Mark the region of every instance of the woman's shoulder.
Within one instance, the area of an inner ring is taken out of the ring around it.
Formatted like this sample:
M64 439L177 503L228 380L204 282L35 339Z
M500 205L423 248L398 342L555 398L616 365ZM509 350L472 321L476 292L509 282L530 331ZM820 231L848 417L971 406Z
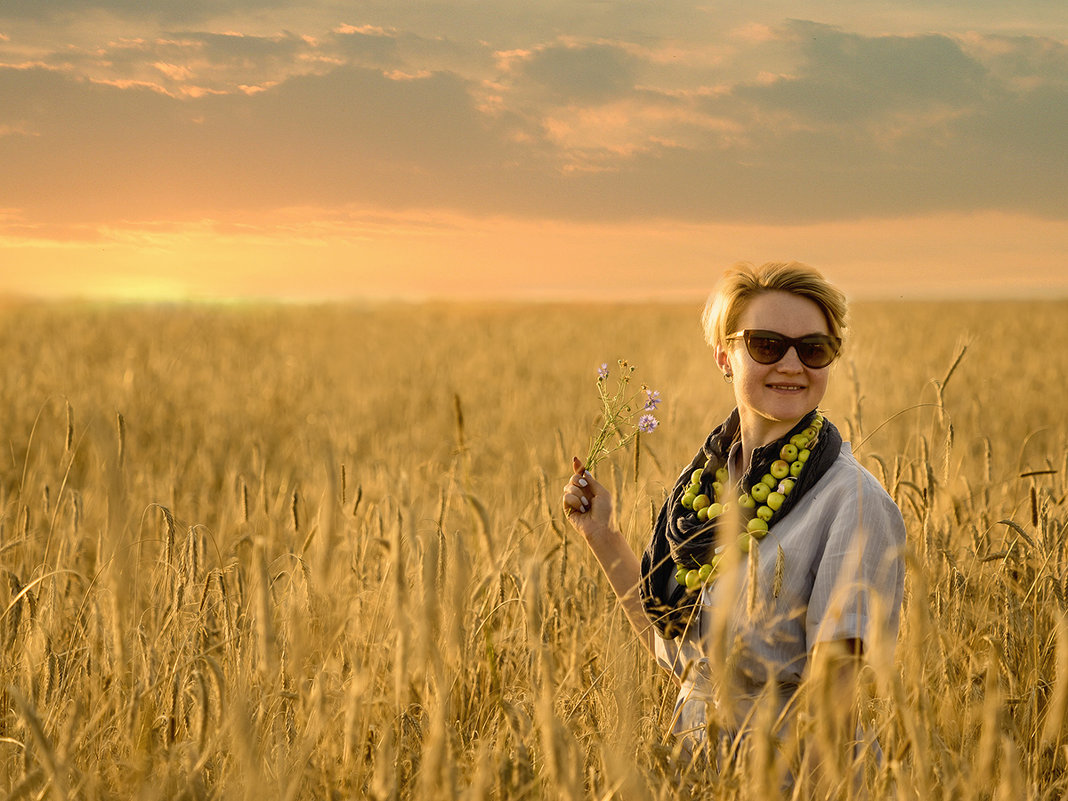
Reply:
M843 442L838 457L828 470L820 482L824 496L829 502L842 503L848 500L853 500L872 511L880 510L885 514L901 520L901 512L887 490L873 474L859 462L852 451L850 443Z
M872 473L860 463L853 453L850 443L843 441L838 456L828 469L824 477L828 485L840 489L849 489L866 494L873 494L890 498L889 493Z

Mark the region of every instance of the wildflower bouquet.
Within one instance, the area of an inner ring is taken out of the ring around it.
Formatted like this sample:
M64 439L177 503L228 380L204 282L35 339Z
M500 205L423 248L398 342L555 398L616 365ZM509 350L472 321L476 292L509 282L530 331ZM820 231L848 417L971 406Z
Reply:
M619 360L619 376L613 389L609 385L609 371L607 363L602 363L597 373L597 388L602 407L602 423L592 438L585 462L586 469L591 471L602 458L627 445L638 435L652 433L660 424L654 413L661 402L660 393L642 384L637 391L631 392L631 382L636 368L624 360Z

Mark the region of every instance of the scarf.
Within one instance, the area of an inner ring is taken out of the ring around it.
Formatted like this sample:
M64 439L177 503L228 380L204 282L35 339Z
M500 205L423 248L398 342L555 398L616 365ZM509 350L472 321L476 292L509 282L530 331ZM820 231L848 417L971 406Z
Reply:
M728 533L717 518L703 523L680 502L696 468L703 468L701 483L703 490L711 497L716 470L726 466L730 449L740 436L740 416L736 408L725 421L714 429L690 464L683 470L659 513L650 542L641 559L640 593L646 613L662 636L670 639L684 634L697 609L701 593L688 591L674 579L678 564L701 564L709 561L717 545L733 542L738 533L733 527ZM842 443L841 435L833 424L825 420L804 467L771 523L772 529L821 478L838 457ZM812 409L783 438L755 449L749 468L741 478L739 492L747 491L767 473L772 462L780 458L780 449L795 435L806 429L818 412ZM758 547L755 538L750 547Z

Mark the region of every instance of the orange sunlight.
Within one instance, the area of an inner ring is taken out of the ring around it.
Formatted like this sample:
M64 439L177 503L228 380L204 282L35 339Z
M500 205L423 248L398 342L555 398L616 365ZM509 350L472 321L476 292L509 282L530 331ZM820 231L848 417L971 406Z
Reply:
M367 214L349 220L321 222L303 213L304 221L242 227L209 223L98 230L94 238L61 242L27 237L0 238L5 254L0 293L50 298L77 297L130 301L273 299L299 302L343 299L508 298L542 300L697 300L706 293L723 267L735 261L798 259L820 267L856 297L1041 297L1068 294L1068 275L1061 255L1068 250L1068 223L1001 214L957 215L905 220L843 222L800 226L692 225L653 222L611 225L552 223L421 214L384 216Z

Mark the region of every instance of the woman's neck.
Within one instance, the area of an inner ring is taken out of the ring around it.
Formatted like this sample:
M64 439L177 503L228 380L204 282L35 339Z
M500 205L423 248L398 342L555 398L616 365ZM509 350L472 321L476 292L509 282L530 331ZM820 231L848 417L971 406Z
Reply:
M750 410L740 410L740 432L742 449L741 454L742 461L741 468L743 474L749 470L755 450L786 435L801 420L780 421L770 420L755 414Z

